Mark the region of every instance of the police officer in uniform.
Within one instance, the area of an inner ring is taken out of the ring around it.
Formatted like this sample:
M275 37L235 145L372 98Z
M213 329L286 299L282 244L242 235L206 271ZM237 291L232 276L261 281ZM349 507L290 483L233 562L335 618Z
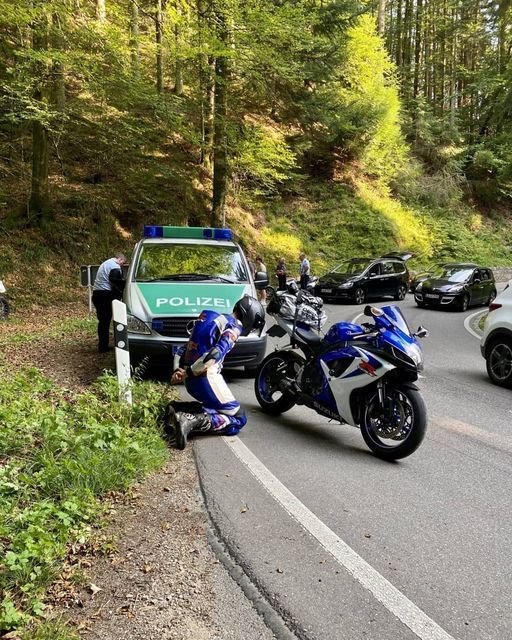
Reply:
M114 257L107 260L102 263L99 268L93 286L92 301L95 307L98 321L98 352L103 353L109 351L109 335L110 325L112 318L112 301L115 299L121 300L124 287L124 279L121 267L126 263L126 259L123 253L116 253Z

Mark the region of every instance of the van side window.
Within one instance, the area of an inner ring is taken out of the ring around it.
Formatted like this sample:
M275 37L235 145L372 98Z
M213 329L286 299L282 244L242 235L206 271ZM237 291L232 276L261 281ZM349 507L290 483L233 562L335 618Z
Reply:
M398 274L405 273L405 267L404 263L398 262L393 262L394 272Z
M394 273L394 266L393 268L394 263L392 262L387 261L382 264L382 273L385 275L389 275Z

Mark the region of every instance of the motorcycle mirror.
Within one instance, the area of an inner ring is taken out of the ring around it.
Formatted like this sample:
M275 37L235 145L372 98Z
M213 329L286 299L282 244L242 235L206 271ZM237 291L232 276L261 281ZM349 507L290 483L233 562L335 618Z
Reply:
M364 312L363 312L365 316L374 317L380 317L384 315L384 313L381 309L367 305L364 310Z
M429 333L429 331L425 328L421 326L420 325L414 335L415 337L422 338L428 337Z

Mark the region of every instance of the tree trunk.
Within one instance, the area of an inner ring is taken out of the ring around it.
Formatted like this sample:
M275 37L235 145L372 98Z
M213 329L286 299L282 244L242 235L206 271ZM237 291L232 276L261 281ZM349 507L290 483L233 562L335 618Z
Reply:
M378 14L377 18L378 32L381 37L384 37L385 29L385 20L386 4L386 0L378 0Z
M106 0L96 0L96 14L98 21L103 22L106 20Z
M139 15L138 0L131 0L130 6L131 10L130 21L130 38L131 60L132 72L134 77L138 78L140 74L139 44Z
M28 208L29 214L33 214L39 222L49 213L49 184L48 180L49 158L48 132L40 119L34 119L32 125L32 166L31 189ZM33 30L32 46L35 51L45 51L48 47L48 24L44 18L40 23L34 25ZM39 103L43 103L45 99L45 88L47 69L39 62L37 71L40 75L39 85L34 94L34 100Z
M64 71L64 65L60 60L56 60L53 64L53 101L58 111L62 112L65 110L66 102L65 82ZM60 15L54 13L52 17L53 33L53 40L54 46L57 51L63 51L65 47Z
M415 36L415 45L414 68L413 97L417 98L419 90L420 69L422 44L423 14L423 0L417 0L416 13Z
M228 186L228 166L226 130L227 104L228 76L229 69L227 58L223 56L219 56L216 61L215 70L215 103L213 137L213 189L211 225L215 226L225 226L225 204Z
M175 45L176 56L175 61L175 82L174 91L177 96L181 96L183 93L183 62L179 54L181 47L181 27L179 23L180 9L180 4L176 2L176 11L178 19L174 29Z
M216 58L215 69L215 82L213 148L213 187L211 221L212 226L225 226L225 205L228 187L229 172L227 142L227 116L228 94L230 75L230 68L229 61L226 55L223 53ZM216 19L219 26L219 38L227 52L230 44L226 18L219 12Z
M162 4L163 0L156 0L155 30L156 48L156 88L158 93L162 93L164 85L163 56L163 48L162 44L163 34L163 23Z

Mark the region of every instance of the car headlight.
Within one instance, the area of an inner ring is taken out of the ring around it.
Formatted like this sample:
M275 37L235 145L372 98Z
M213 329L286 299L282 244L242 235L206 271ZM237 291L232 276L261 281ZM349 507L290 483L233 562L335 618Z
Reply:
M465 285L454 285L454 286L450 288L450 292L455 293L457 293L463 290L464 286Z
M415 290L418 291L420 291L421 290L423 286L423 282L419 282L416 286Z
M132 314L127 314L127 328L128 332L133 333L149 335L151 334L151 331L147 324L135 316L131 315Z
M338 285L338 288L343 289L347 289L353 286L353 281L349 281Z

